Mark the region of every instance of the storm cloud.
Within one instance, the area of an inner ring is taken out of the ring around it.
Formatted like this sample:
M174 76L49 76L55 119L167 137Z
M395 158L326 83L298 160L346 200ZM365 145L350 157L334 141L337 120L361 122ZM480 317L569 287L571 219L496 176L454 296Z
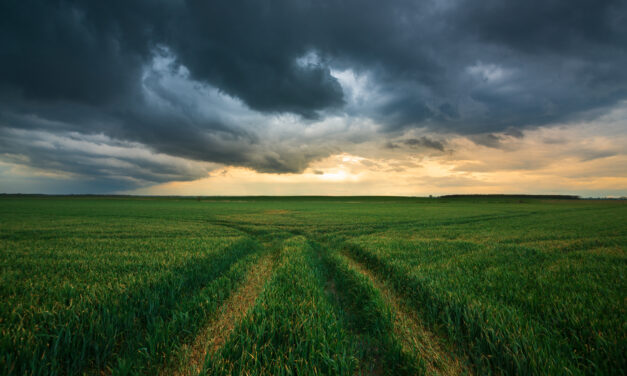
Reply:
M424 1L392 0L384 3L373 0L317 1L294 0L262 1L140 0L130 1L10 0L0 3L0 159L37 169L52 170L107 182L110 187L129 187L204 177L217 164L248 167L264 173L302 172L310 163L341 151L345 145L377 140L414 149L423 148L443 152L445 142L424 136L398 137L408 131L423 130L430 134L467 136L478 144L498 147L500 133L519 138L523 129L593 119L627 98L627 3L623 1L534 1L518 2L454 0ZM121 148L113 156L93 145ZM143 149L147 154L132 152Z

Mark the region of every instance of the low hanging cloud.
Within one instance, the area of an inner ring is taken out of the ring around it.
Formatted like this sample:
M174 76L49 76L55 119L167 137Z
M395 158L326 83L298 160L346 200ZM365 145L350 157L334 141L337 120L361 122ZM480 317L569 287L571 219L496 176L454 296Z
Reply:
M301 173L312 163L364 143L378 141L387 151L446 152L447 138L464 136L480 146L500 148L505 140L522 137L524 130L595 119L627 100L627 4L623 1L531 1L516 3L495 1L423 1L392 0L384 4L376 0L320 1L245 1L155 0L113 1L5 1L0 6L0 161L102 182L112 190L203 178L217 165L241 166L268 173Z
M398 149L404 146L415 149L415 148L428 149L434 149L443 152L445 149L445 142L432 139L426 136L423 136L419 138L408 138L395 142L389 141L384 144L384 149Z
M441 151L444 151L444 144L439 141L431 139L425 136L419 138L412 138L404 140L403 143L411 147L422 147L434 149Z

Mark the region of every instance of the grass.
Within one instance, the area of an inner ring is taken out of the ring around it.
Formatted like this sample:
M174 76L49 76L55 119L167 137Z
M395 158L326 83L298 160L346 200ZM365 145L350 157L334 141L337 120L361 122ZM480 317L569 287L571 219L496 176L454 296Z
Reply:
M548 199L533 197L450 197L439 199L378 197L232 198L34 197L2 196L0 200L0 374L151 374L172 372L214 374L456 374L623 374L627 372L627 305L625 300L627 260L627 207L623 201Z
M404 298L393 291L390 286L376 277L373 273L352 259L345 256L341 256L350 267L367 278L380 293L384 301L384 305L390 309L393 317L392 329L396 337L400 342L404 352L417 358L417 362L423 364L425 374L459 375L472 373L465 361L458 354L458 350L447 344L444 338L440 337L429 330Z
M348 312L348 325L362 335L362 347L366 352L361 356L370 359L376 359L375 367L379 367L383 372L395 375L411 375L424 374L426 370L423 360L421 356L416 357L402 348L401 339L394 330L394 315L389 304L384 300L379 290L377 290L368 278L349 266L343 258L336 254L328 252L323 252L324 264L330 276L333 280L338 300Z
M242 284L220 307L218 315L196 336L190 346L183 346L179 351L177 365L170 370L164 370L163 374L190 375L197 374L202 368L204 362L208 356L212 356L224 343L235 327L248 312L260 294L271 273L274 262L274 254L268 254L263 256L250 272Z
M250 314L233 333L215 358L211 358L202 373L219 375L248 374L289 375L331 374L344 375L352 375L356 367L356 345L342 327L340 322L325 294L321 284L322 276L315 266L311 248L301 236L287 239L281 251L281 257L276 273L266 287L259 301Z

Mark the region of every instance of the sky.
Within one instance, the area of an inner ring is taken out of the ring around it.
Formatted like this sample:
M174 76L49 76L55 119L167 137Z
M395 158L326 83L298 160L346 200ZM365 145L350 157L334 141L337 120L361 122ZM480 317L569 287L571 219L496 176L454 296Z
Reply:
M417 196L474 193L577 194L585 197L627 196L627 0L547 0L509 1L495 0L271 0L93 0L8 0L0 2L0 192L6 193L188 195L394 195Z

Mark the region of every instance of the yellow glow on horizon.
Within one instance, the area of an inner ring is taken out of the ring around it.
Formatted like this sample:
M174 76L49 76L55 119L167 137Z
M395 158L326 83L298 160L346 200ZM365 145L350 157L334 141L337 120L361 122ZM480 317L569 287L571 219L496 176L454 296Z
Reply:
M627 141L626 137L573 136L573 129L552 128L529 131L521 138L503 136L499 148L477 145L464 136L450 139L448 145L451 151L422 154L402 151L376 149L370 146L361 150L336 154L314 162L301 173L264 173L242 167L224 166L213 171L205 178L184 182L172 182L130 192L138 194L193 195L417 195L464 193L556 193L607 191L617 192L627 187L627 156L624 152Z

